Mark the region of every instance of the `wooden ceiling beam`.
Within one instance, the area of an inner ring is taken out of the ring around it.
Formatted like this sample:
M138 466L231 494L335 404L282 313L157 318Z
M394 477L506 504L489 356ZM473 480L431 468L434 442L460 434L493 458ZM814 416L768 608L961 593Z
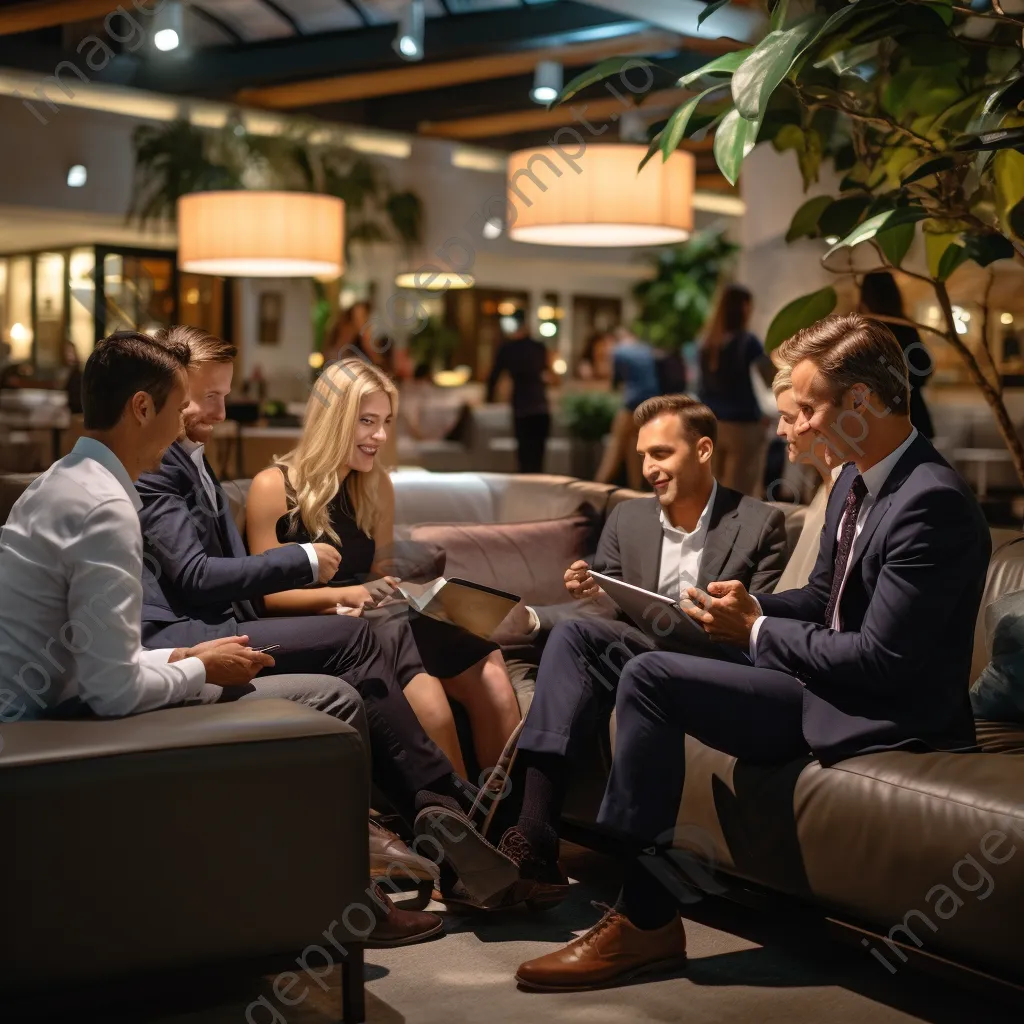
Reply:
M42 0L42 2L26 2L0 8L0 35L10 35L64 24L84 21L112 13L117 5L111 0Z
M465 59L419 64L272 86L242 89L235 98L242 104L272 109L288 109L425 91L530 73L540 60L554 60L571 65L587 64L612 56L650 53L674 49L682 44L682 37L672 33L659 31L556 48L532 49L509 53L498 53Z
M419 133L426 136L463 140L488 138L547 129L556 130L560 127L577 123L569 105L546 109L542 107L476 117L420 123ZM597 124L617 121L627 108L615 96L604 99L581 101L577 106L586 108L583 115L590 124ZM645 112L670 111L683 103L692 94L682 89L667 89L648 94L638 109ZM686 148L696 151L710 150L712 143L710 139L700 143L687 144Z

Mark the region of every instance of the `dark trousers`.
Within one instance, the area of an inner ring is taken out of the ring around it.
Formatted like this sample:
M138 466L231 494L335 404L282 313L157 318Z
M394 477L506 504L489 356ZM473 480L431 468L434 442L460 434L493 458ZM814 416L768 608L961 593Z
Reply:
M615 701L616 690L623 667L636 655L654 650L652 641L630 624L619 620L597 620L559 622L548 637L537 672L535 692L518 745L519 750L572 757L582 742L606 726Z
M396 680L395 666L388 663L368 623L359 618L321 615L315 616L267 618L239 623L238 632L248 636L251 647L280 644L282 649L270 652L276 664L263 675L304 673L336 676L351 684L362 698L366 714L374 781L402 814L411 814L415 794L453 771L449 760L425 733Z
M543 473L547 439L550 433L551 417L547 412L539 415L515 416L514 421L514 431L517 443L518 472L523 473Z
M612 768L597 822L646 843L669 844L677 818L685 776L685 735L689 735L722 752L753 763L786 763L809 752L802 731L803 686L798 680L781 672L687 655L654 652L639 654L627 664L620 677L616 699L616 746Z

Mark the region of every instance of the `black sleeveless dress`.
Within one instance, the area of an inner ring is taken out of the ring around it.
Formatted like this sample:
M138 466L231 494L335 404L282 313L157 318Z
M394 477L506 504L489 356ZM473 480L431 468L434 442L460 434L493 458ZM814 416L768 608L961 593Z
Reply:
M404 688L415 675L425 672L440 678L456 676L498 649L496 644L449 624L419 614L404 601L395 601L380 608L364 610L363 617L370 624L399 685ZM377 547L374 540L357 526L347 477L329 507L330 522L341 543L334 545L343 555L339 569L328 585L338 587L363 585L381 575L372 571ZM276 532L279 543L309 543L313 541L299 517L287 514L277 520ZM296 506L296 495L283 466L277 466L284 477L289 512Z

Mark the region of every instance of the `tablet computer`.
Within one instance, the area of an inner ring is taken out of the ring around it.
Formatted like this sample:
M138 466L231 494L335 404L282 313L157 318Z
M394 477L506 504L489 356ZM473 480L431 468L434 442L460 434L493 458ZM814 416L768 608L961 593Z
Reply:
M597 572L592 571L591 576L633 623L661 649L678 653L686 653L749 664L749 657L735 645L713 641L701 626L684 613L677 602L669 598Z

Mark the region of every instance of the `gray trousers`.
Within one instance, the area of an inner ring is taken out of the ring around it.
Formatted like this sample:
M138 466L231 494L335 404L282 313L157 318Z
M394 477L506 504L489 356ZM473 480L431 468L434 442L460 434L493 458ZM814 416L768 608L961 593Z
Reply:
M362 699L354 687L337 677L319 674L283 674L256 677L248 684L226 687L205 683L199 696L184 703L191 705L232 702L238 700L286 699L328 714L350 725L358 731L368 759L370 743L365 711Z

